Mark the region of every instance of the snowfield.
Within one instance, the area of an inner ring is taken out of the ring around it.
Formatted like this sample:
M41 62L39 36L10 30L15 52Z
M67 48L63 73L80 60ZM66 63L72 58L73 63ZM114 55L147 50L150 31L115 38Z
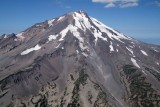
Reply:
M35 51L41 49L41 45L40 47L38 43L35 47L28 49L27 49L21 53L21 55L25 55L31 53L29 52Z

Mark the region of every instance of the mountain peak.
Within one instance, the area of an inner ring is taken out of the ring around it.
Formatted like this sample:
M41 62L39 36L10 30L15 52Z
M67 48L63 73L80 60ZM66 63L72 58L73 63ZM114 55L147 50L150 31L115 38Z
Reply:
M86 17L90 17L89 16L85 11L81 10L76 10L78 11L71 12L67 14L66 15L76 15L74 14L85 15ZM65 16L65 15L64 15L64 16Z
M86 15L86 12L82 10L78 10L74 12L76 12L82 14L80 13L85 13Z
M35 25L35 26L28 29L26 31L35 30L35 27L37 31L32 31L37 33L47 31L52 29L53 30L58 29L55 32L59 34L60 33L64 30L67 30L67 32L70 32L71 30L72 34L74 32L76 31L77 33L80 29L84 34L87 32L89 32L94 35L95 41L94 41L96 45L98 39L103 39L101 40L107 41L109 39L114 39L119 41L122 42L120 39L130 39L130 38L125 36L122 34L111 28L110 28L101 22L96 19L91 17L85 12L81 10L78 10L78 11L67 13L69 14L66 14L54 19L48 20L46 24L46 22L39 23ZM25 32L22 32L19 34L16 35L21 39L18 40L24 40L25 36L24 38L25 34L26 36ZM32 36L31 34L27 34L28 40L33 37ZM34 34L34 35L38 35L36 34ZM74 31L73 30L74 28Z
M78 11L74 11L69 13L66 14L70 14L71 13L71 14L76 13L80 13L80 14L84 13L87 14L85 11L81 10L76 10Z

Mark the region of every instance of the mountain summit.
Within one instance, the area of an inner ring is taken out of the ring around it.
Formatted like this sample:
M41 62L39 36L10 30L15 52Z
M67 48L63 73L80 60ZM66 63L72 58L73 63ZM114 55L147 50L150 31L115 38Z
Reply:
M160 107L160 46L153 45L144 43L133 38L127 36L107 26L96 19L89 16L83 10L69 13L57 18L38 23L27 29L17 34L6 35L0 36L0 107Z

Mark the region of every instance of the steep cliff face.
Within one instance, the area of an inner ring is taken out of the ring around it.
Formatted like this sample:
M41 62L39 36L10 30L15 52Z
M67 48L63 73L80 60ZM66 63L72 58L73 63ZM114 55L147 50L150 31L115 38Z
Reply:
M16 35L3 35L0 39L0 106L3 107L160 107L160 46L153 45L144 43L127 36L105 25L96 19L92 18L82 11L71 12L60 17L36 24L22 32Z

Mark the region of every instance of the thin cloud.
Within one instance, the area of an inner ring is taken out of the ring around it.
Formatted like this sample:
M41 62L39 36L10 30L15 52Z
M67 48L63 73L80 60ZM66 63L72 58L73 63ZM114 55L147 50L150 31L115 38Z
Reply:
M146 3L146 6L156 6L160 7L160 0L156 0Z
M133 7L138 6L139 0L92 0L92 2L97 3L102 3L106 4L105 7L106 8L120 7L121 8Z
M117 6L113 3L109 3L104 7L107 8L112 8Z
M138 3L123 3L125 4L120 4L119 7L122 8L133 7L138 6Z
M160 6L160 1L155 1L154 3L156 6Z
M67 5L63 2L67 0L57 0L55 1L56 5L57 5L62 8L70 9L72 7Z

